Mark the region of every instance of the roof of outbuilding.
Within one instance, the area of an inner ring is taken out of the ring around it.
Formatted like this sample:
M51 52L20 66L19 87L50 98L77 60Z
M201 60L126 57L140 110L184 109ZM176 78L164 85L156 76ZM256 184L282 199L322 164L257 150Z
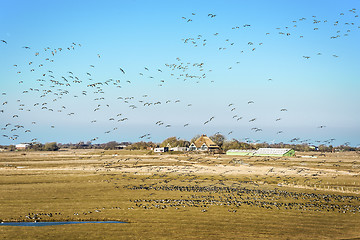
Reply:
M282 155L290 151L292 149L288 148L260 148L254 153L257 154L261 155L263 154L267 154Z
M228 154L234 154L238 153L240 155L244 155L244 154L248 155L259 156L263 156L280 155L284 155L288 153L288 152L292 150L291 148L260 148L257 150L242 150L232 149L227 151Z

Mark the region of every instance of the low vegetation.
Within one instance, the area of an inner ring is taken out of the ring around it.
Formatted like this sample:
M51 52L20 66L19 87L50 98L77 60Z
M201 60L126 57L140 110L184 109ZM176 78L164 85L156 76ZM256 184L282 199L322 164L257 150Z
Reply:
M36 151L24 152L0 152L0 220L5 221L70 221L115 220L129 222L129 224L87 224L40 227L35 228L23 227L0 226L0 238L5 239L242 239L334 239L355 238L360 236L358 225L360 221L360 156L355 152L331 153L321 154L316 152L310 156L305 152L297 152L296 157L251 157L198 154L184 154L176 155L154 154L148 155L149 151L129 150L64 150L49 152Z

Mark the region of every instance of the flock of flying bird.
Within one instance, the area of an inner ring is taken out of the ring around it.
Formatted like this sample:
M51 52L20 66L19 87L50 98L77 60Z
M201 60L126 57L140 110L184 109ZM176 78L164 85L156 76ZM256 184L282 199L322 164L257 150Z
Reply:
M56 112L63 115L55 118L62 118L66 121L71 121L72 116L78 113L69 110L73 106L66 106L61 103L64 98L74 98L74 103L81 98L92 98L92 102L87 102L86 106L94 113L99 112L97 119L89 120L90 124L107 121L115 123L102 133L109 134L124 127L123 123L132 120L125 112L141 108L150 111L158 106L169 104L178 105L182 108L191 108L195 103L183 103L186 101L177 98L163 100L150 98L150 93L143 94L140 98L132 96L119 96L114 99L110 99L111 94L107 94L107 91L111 92L113 88L118 89L126 88L133 84L135 80L126 80L127 72L122 65L118 67L119 75L104 81L97 80L96 63L89 64L87 72L78 73L74 70L70 70L65 73L56 69L56 60L59 55L72 54L83 45L73 42L70 46L53 48L48 47L32 52L32 47L23 46L24 51L28 51L34 56L27 60L25 65L13 64L14 73L18 75L18 82L20 86L24 85L22 92L24 96L28 94L35 95L38 100L33 103L28 102L27 97L22 100L20 95L15 103L10 104L5 91L1 93L0 98L1 129L3 137L10 140L38 142L36 132L33 128L38 122L28 118L26 112L34 111L39 114L46 116L51 112ZM208 74L212 72L205 62L194 62L184 61L177 56L175 63L165 63L163 67L153 68L146 66L142 67L138 77L143 80L150 80L160 87L164 87L170 80L196 83L207 81L212 84L214 80L208 80ZM318 31L323 24L331 24L335 26L342 24L349 27L344 34L338 29L328 38L335 39L348 36L354 28L360 28L353 22L344 22L340 20L330 23L326 20L319 20L316 16L312 16L313 30ZM250 124L249 129L254 132L261 132L267 130L256 125L258 117L248 117L241 114L235 103L230 103L227 108L235 122L246 121ZM208 42L221 37L220 32L216 32L208 36L198 34L194 37L188 37L181 40L186 44L190 44L194 47L209 47ZM308 21L305 17L292 21L291 26L276 29L278 34L285 37L294 37L305 38L293 31L303 22ZM266 45L266 39L262 42L250 41L243 43L244 49L239 53L258 51L260 47ZM226 36L225 40L219 45L214 48L220 51L226 51L241 43ZM159 127L171 128L174 124L160 119L153 124ZM284 112L274 119L275 123L283 120L286 116L287 108L282 108L277 111ZM191 17L181 17L188 24L196 20L197 14L192 12ZM244 24L240 26L233 26L230 30L251 29L251 24ZM215 120L216 116L204 117L203 125L208 125ZM303 142L310 143L314 140L294 138L289 142ZM152 138L151 133L144 133L138 138L148 140ZM206 16L213 22L218 18L216 14L210 13ZM113 114L104 118L105 114L100 112L105 109L110 110ZM120 104L126 106L126 111L119 112L112 109L119 109ZM91 142L99 140L104 135L99 135L87 140ZM12 43L2 39L0 49ZM315 142L331 143L336 139L332 138L324 141L315 140ZM350 9L349 13L358 18L356 9ZM187 127L191 125L192 118L181 125ZM256 101L248 100L247 106L256 105ZM47 126L51 129L56 127L54 123L49 122ZM233 135L236 130L227 131L227 135ZM101 61L102 55L97 53L97 60ZM318 129L324 129L326 125L319 125ZM283 130L279 129L275 134L282 134ZM311 55L304 55L303 58L310 59ZM272 35L274 33L266 32L264 36ZM234 66L229 66L226 70L232 70ZM339 55L332 54L336 59ZM251 138L245 138L249 143ZM317 57L323 53L316 53ZM267 81L274 81L271 77ZM234 64L240 64L239 60ZM341 13L340 17L346 14Z

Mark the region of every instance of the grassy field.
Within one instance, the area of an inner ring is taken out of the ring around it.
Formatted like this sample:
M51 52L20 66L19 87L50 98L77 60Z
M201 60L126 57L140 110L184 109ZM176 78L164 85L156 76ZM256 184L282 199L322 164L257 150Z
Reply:
M195 154L159 155L147 152L135 151L66 150L55 152L0 152L0 220L5 221L55 221L116 220L128 222L127 224L84 224L38 227L22 227L0 226L0 239L6 239L353 239L360 238L360 154L354 152L321 154L297 153L295 157L244 157L236 156Z

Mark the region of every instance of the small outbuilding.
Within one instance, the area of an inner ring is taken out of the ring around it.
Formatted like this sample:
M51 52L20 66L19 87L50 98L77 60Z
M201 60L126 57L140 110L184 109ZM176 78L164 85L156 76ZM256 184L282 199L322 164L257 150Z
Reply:
M24 150L30 147L30 144L24 143L20 144L15 145L15 148L18 150Z

